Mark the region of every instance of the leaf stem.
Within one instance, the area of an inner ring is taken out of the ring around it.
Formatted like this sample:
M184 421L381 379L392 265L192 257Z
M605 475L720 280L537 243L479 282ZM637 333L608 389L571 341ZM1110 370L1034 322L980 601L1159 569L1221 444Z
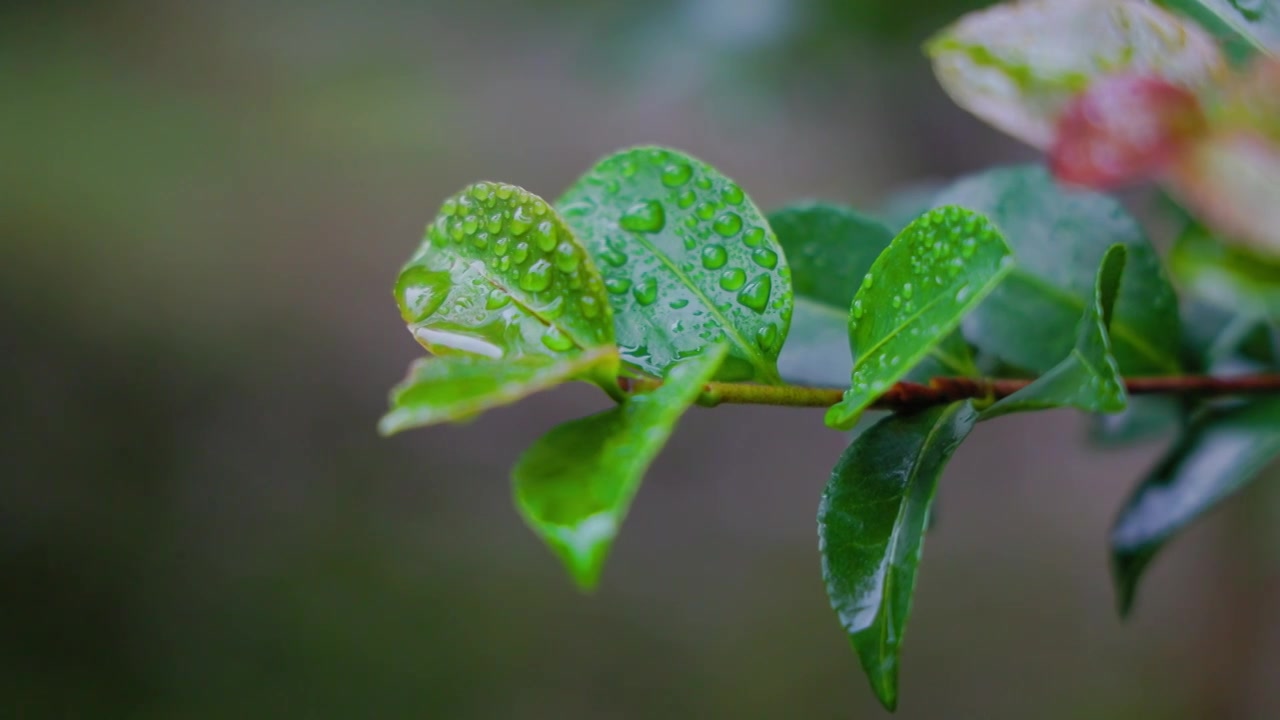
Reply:
M881 395L871 407L883 410L912 410L969 399L1001 399L1031 384L1032 379L1003 379L951 377L938 377L925 384L898 382ZM1280 374L1258 374L1229 377L1195 376L1187 375L1125 378L1124 383L1130 395L1167 394L1189 396L1231 396L1261 394L1280 394ZM739 404L826 408L839 403L844 393L842 389L788 385L763 385L740 383L709 382L705 385L698 401L700 405ZM628 393L652 391L662 384L660 380L619 377L619 385Z

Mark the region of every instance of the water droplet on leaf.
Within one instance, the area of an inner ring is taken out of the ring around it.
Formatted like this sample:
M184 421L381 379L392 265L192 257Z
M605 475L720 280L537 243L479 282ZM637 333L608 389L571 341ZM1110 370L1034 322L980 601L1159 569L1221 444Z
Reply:
M741 304L758 313L762 313L767 307L771 292L771 280L769 275L761 274L744 287L738 296L738 300Z
M727 263L728 257L727 251L721 245L712 244L704 247L701 254L701 258L703 266L708 269L718 269L722 267Z
M633 205L624 213L619 222L623 228L633 232L654 233L661 231L665 225L665 212L661 203L651 200L637 203Z

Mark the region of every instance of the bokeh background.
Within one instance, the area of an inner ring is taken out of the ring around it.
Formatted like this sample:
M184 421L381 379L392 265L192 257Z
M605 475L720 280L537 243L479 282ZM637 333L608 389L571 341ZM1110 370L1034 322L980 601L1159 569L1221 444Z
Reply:
M0 3L0 608L0 718L430 717L435 718L882 717L823 595L813 518L819 492L846 439L823 428L820 413L758 408L693 410L649 475L595 597L580 596L511 508L507 470L522 449L555 423L605 406L605 398L585 386L561 389L460 425L380 439L373 432L388 390L418 352L390 301L392 280L445 195L478 178L511 181L552 198L604 153L638 143L665 143L699 155L741 182L764 207L816 196L874 209L895 189L1031 156L949 104L933 80L919 42L977 0L378 1L182 3L124 1ZM1132 621L1117 620L1106 565L1106 529L1126 491L1161 450L1161 441L1107 453L1085 447L1083 418L1057 413L984 425L960 451L944 479L906 647L901 718L1263 718L1280 716L1280 482L1259 482L1176 543L1152 570Z

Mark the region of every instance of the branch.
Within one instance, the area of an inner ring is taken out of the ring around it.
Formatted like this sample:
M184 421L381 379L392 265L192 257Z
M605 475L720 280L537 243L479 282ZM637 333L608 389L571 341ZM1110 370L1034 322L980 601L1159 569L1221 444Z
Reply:
M1031 384L1031 379L980 379L957 377L938 377L925 384L902 382L896 384L878 398L872 408L884 410L912 410L969 399L1001 399ZM1280 393L1280 374L1259 374L1233 377L1183 376L1139 377L1125 379L1126 390L1132 395L1166 394L1188 396L1231 396ZM704 386L698 403L708 406L723 404L749 404L825 408L838 403L845 392L840 389L797 386L712 382ZM659 380L619 377L619 383L625 392L649 391L661 385Z

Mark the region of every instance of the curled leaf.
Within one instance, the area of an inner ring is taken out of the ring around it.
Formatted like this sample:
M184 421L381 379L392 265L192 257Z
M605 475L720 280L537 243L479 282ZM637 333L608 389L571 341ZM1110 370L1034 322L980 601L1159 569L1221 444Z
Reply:
M1077 327L1075 344L1068 356L1025 388L1001 400L983 412L982 419L989 419L1009 413L1063 407L1073 407L1087 412L1116 413L1126 409L1127 395L1117 362L1112 354L1109 330L1126 258L1125 245L1115 245L1108 250L1098 271L1093 301L1086 309Z

